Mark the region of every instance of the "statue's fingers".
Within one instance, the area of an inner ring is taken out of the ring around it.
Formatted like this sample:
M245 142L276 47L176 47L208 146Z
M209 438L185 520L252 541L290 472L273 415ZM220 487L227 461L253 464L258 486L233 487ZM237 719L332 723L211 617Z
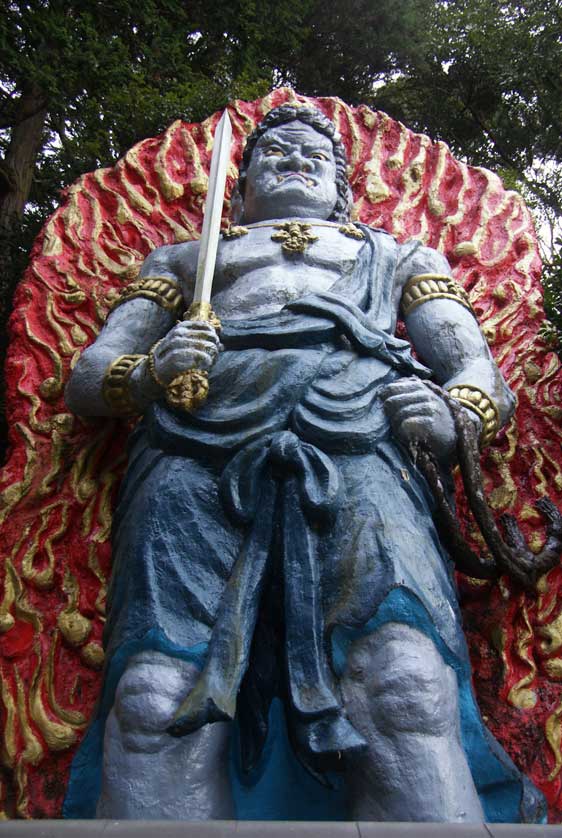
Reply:
M383 407L387 415L390 417L397 415L403 407L430 405L430 400L425 393L421 393L414 391L393 395L385 399L383 403Z
M422 393L430 392L419 379L415 377L411 377L409 378L405 378L387 385L381 389L381 394L384 398L405 393L417 392Z
M211 326L209 329L204 328L205 324L185 322L177 325L174 336L183 336L181 337L196 335L214 342L218 344L219 342L219 338L215 330Z
M199 331L204 331L211 335L216 335L216 330L212 324L208 321L194 320L186 320L177 325L181 325L185 326L189 329L195 329Z
M189 363L192 353L191 351L186 349L184 345L171 347L165 352L163 352L155 359L157 371L184 366Z
M192 368L201 369L210 369L214 363L215 357L211 352L204 350L193 348L172 353L166 359L165 370L172 370L176 374L186 371Z
M435 413L430 404L411 404L401 406L394 416L394 420L398 425L402 425L406 421L412 419L418 420L421 422L425 422L425 420L434 418Z
M186 345L185 337L172 337L157 346L153 353L158 360L167 360L174 354L185 351Z
M209 349L213 348L218 352L219 340L207 333L190 331L184 334L175 335L158 346L158 356L163 358L167 357L173 352L188 349L191 347L200 348L204 347Z
M395 431L401 439L406 442L410 442L415 440L420 441L425 441L431 435L432 427L432 418L420 416L407 418L401 422Z
M191 336L186 342L185 347L189 350L193 350L207 352L214 356L218 355L219 349L218 343L213 342L200 336Z
M214 362L215 358L212 354L206 351L194 350L193 349L192 353L193 361L192 366L198 369L209 370L212 366Z

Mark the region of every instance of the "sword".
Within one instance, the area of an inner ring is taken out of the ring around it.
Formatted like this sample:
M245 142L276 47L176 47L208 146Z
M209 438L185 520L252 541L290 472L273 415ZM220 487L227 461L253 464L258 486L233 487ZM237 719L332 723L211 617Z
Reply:
M183 320L196 320L209 322L219 331L220 321L213 312L211 306L211 293L217 254L228 164L230 160L230 151L232 135L232 125L225 109L215 131L207 195L198 258L193 302L183 316ZM166 392L166 400L172 406L187 412L192 411L205 402L209 389L208 374L206 370L190 369L175 377L168 386Z

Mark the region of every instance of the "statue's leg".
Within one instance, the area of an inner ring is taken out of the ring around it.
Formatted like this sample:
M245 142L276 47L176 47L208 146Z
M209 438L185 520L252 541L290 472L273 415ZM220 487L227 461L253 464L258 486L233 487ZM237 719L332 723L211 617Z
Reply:
M116 819L168 819L187 820L230 819L235 816L228 774L229 723L215 723L183 738L173 738L166 731L179 705L194 684L199 672L195 665L152 651L147 651L132 657L117 687L114 704L107 721L104 742L104 757L102 790L97 810L97 817Z
M342 683L343 696L349 718L369 743L368 751L363 755L349 760L348 776L352 805L352 817L357 820L406 821L483 822L484 816L461 743L457 678L452 668L446 664L432 641L419 631L401 623L388 623L372 634L355 642L351 649Z

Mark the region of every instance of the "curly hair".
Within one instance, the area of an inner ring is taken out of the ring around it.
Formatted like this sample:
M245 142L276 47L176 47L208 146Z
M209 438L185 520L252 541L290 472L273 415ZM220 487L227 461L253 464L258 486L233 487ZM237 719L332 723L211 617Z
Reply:
M308 125L318 132L328 137L332 142L336 168L336 176L337 200L333 211L328 220L339 222L345 222L349 220L353 203L353 198L347 175L347 161L346 152L339 133L334 123L318 109L310 105L290 104L284 104L271 110L257 126L247 139L240 166L238 184L238 191L243 200L245 192L247 173L253 151L258 141L268 130L297 120Z

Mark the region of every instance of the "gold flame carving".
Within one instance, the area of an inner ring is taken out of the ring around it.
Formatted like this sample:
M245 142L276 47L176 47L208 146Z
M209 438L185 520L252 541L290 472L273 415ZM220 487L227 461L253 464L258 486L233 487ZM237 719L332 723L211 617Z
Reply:
M76 742L76 733L70 725L51 719L45 707L42 694L44 687L46 672L41 665L41 658L39 657L37 666L31 682L30 691L30 709L31 717L42 734L49 749L54 752L65 750Z
M57 623L64 638L73 646L80 646L85 642L91 631L91 621L81 614L78 607L79 587L77 580L67 568L64 579L63 588L68 597L68 603L64 610L60 613L57 619Z
M551 748L555 759L554 765L547 779L548 782L552 782L558 775L562 767L562 752L561 748L562 736L562 726L561 722L562 716L562 702L554 712L547 719L545 725L545 733L547 741Z
M527 608L522 597L520 612L524 622L523 627L518 627L516 634L516 652L521 661L529 666L529 672L512 687L508 695L508 701L516 707L527 710L533 708L537 701L536 692L530 688L534 681L537 670L535 662L532 656L532 648L533 632L529 619Z

